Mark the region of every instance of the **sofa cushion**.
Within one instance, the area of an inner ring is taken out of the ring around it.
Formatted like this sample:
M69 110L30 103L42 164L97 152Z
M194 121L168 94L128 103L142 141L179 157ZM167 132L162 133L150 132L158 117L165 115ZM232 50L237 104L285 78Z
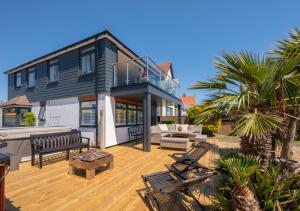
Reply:
M193 133L197 133L201 134L202 132L202 125L189 125L188 127L188 131Z
M163 131L168 131L168 128L166 124L160 124L158 125L162 132Z
M180 131L180 127L181 127L181 131L184 132L188 132L188 124L176 124L176 131Z
M174 124L167 124L168 130L173 131L177 130L176 129L176 125Z

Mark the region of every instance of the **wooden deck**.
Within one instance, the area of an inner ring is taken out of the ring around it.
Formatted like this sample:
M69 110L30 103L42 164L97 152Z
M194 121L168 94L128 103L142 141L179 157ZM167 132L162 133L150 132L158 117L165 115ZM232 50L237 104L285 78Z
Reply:
M157 145L152 145L152 151L149 153L141 151L143 145L133 142L104 150L114 155L114 169L110 170L105 170L96 175L96 179L89 181L82 176L74 176L68 174L68 162L63 160L46 165L41 169L35 167L31 167L29 162L22 163L19 171L9 173L6 179L6 188L7 208L11 210L15 209L26 210L149 210L146 201L143 200L144 192L143 193L144 185L141 178L141 174L146 174L167 169L163 165L172 163L174 161L167 155L176 151L171 150L160 150ZM200 195L199 200L204 204L210 204L209 196L215 184L214 179L212 179L200 187ZM209 151L201 160L200 163L212 168L214 162L218 157L218 149ZM215 139L211 139L210 142L214 143ZM173 209L174 210L181 210L181 208ZM174 208L176 206L173 202Z

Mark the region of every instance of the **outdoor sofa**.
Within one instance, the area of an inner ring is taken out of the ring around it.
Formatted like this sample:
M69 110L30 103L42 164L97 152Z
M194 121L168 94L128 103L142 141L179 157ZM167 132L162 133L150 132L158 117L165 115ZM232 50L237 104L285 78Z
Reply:
M171 131L178 131L178 128L181 127L183 132L187 132L190 133L189 140L194 141L198 141L203 140L203 141L207 140L207 137L208 136L200 134L202 133L202 126L200 125L179 124L178 124L157 124L159 125L151 126L151 143L154 144L160 144L160 138L167 136Z

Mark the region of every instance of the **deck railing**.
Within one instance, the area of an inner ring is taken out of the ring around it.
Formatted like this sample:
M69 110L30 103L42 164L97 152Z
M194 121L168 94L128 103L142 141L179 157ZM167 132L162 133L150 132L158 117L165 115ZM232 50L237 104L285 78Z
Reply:
M148 82L157 87L165 91L174 96L179 98L180 94L180 86L179 79L174 79L169 76L163 71L159 67L159 66L152 61L149 57L141 57L143 58L138 58L114 64L114 87L141 83Z

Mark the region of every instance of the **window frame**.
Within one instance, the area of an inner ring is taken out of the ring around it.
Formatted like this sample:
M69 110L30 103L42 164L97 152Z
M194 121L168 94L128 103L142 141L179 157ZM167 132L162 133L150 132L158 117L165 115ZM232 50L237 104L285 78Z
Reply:
M27 68L26 74L27 78L27 88L32 88L36 86L36 69L34 65L33 67L31 67ZM29 75L32 73L34 73L34 84L33 85L29 85Z
M79 76L94 74L95 73L96 63L96 49L95 45L88 45L90 46L85 46L81 48L80 47L79 54ZM92 70L88 72L83 72L82 69L82 57L89 55L90 57L90 62ZM91 55L93 54L94 56L94 60L92 63Z
M60 66L60 62L59 58L53 58L55 59L48 60L47 76L47 80L48 84L50 83L54 83L59 81ZM54 66L56 65L58 66L57 79L52 81L50 79L50 69L53 65Z
M115 105L115 126L118 127L123 127L127 125L127 104L125 103L120 102L116 102ZM116 116L117 110L125 110L125 123L119 124L116 123ZM119 108L118 109L117 104L125 105L125 108Z
M20 71L21 72L16 72L14 75L14 82L15 88L20 88L22 85L22 72ZM16 75L20 75L20 84L18 85L17 86L18 76Z
M79 104L79 123L80 127L93 127L93 128L97 126L97 112L96 114L97 108L97 104L96 100L83 100L85 101L80 101ZM95 112L95 124L93 125L83 125L82 122L82 110L91 110L92 108ZM96 104L95 108L91 107L86 107L82 108L82 103L86 103L84 102L95 102L95 106Z
M41 105L40 108L38 116L39 121L46 121L46 105ZM41 117L42 108L44 108L43 112L43 116Z
M138 121L138 113L141 112L143 116L143 107L140 105L129 103L119 102L115 102L115 114L114 112L115 118L115 127L125 127L138 126L143 125L143 120L142 123L140 123ZM116 121L116 117L117 109L125 109L125 124L117 124ZM129 123L128 120L128 111L129 111L131 110L135 111L135 123ZM125 105L125 108L117 108L117 104L120 104ZM129 107L134 105L135 109Z

